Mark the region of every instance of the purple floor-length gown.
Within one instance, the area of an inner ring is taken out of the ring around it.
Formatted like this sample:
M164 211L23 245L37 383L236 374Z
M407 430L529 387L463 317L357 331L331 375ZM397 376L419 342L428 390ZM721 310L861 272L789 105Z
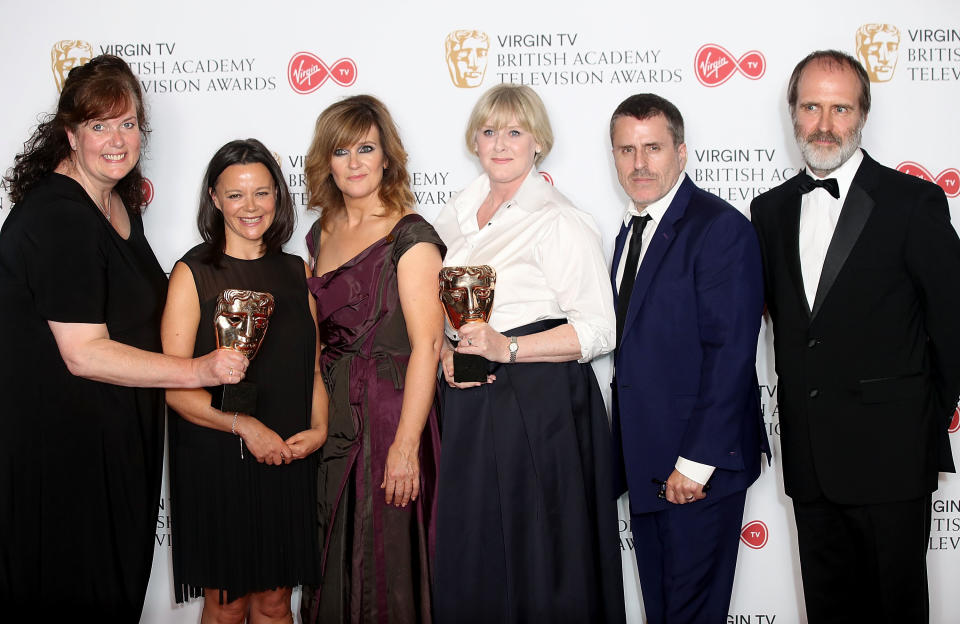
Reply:
M316 299L320 339L324 346L321 358L324 381L329 395L329 436L321 451L318 485L318 513L320 537L323 543L323 575L320 587L305 587L301 609L304 622L411 622L431 622L430 580L433 545L437 465L439 457L439 430L435 409L430 412L420 444L421 491L417 501L404 508L386 505L381 487L386 457L400 418L406 367L411 349L399 297L396 267L402 255L420 241L437 245L443 255L445 247L432 227L417 214L402 217L390 233L335 270L307 280ZM318 223L307 238L311 254L316 258Z

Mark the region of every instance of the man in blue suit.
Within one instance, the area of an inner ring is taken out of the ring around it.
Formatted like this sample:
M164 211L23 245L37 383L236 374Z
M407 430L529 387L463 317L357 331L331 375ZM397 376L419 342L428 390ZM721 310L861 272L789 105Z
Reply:
M725 623L736 564L746 489L759 476L761 451L768 449L760 411L755 359L763 302L763 278L758 240L749 221L729 204L695 186L684 173L686 150L682 115L672 103L654 94L637 94L622 102L611 117L611 138L619 182L630 199L611 265L617 315L613 426L621 473L630 492L631 524L645 608L649 624Z

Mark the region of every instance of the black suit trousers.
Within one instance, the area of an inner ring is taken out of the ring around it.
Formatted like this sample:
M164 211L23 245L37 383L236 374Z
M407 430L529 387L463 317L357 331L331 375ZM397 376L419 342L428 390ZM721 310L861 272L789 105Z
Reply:
M794 500L804 596L809 624L847 624L855 622L921 624L929 621L926 557L931 525L931 495L902 502L861 505L840 505L821 498L806 502Z

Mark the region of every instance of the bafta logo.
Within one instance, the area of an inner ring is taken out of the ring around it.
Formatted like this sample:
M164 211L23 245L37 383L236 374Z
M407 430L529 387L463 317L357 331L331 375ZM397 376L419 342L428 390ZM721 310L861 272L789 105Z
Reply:
M65 81L70 70L75 67L83 65L93 58L93 49L90 43L80 40L61 40L53 45L51 52L51 66L58 92L62 90Z
M445 41L445 55L450 77L454 85L460 88L474 88L482 85L487 65L487 61L490 44L486 33L475 30L457 30L448 34Z
M218 297L214 318L217 347L231 349L241 353L251 360L255 357L266 334L270 318L275 308L275 301L272 294L248 290L226 289ZM255 383L245 381L234 385L221 386L212 393L212 405L225 412L240 412L250 415L255 414L257 391Z
M466 323L487 322L492 312L496 277L495 269L487 265L444 267L439 274L439 294L447 320L453 329L458 330ZM486 380L488 361L481 356L454 352L454 379L458 382L481 382Z
M889 24L881 24L872 23L864 24L856 31L856 44L857 56L866 69L871 82L888 82L893 76L898 58L898 51L900 40L900 31L896 26Z

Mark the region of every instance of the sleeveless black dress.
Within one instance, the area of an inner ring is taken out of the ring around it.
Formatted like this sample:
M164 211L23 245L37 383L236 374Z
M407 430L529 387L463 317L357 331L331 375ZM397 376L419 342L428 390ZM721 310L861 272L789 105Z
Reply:
M203 588L225 589L227 602L247 593L316 582L319 557L316 529L316 461L313 456L281 466L261 465L248 450L241 455L239 437L191 423L172 411L169 420L173 566L176 601L201 595ZM194 355L203 355L215 348L214 313L218 295L226 288L246 289L272 293L276 306L261 346L249 367L245 380L257 384L257 418L284 439L310 426L315 348L315 331L308 303L308 292L302 259L279 251L251 261L223 256L220 268L201 261L206 244L200 244L180 259L192 272L198 291L201 315Z

